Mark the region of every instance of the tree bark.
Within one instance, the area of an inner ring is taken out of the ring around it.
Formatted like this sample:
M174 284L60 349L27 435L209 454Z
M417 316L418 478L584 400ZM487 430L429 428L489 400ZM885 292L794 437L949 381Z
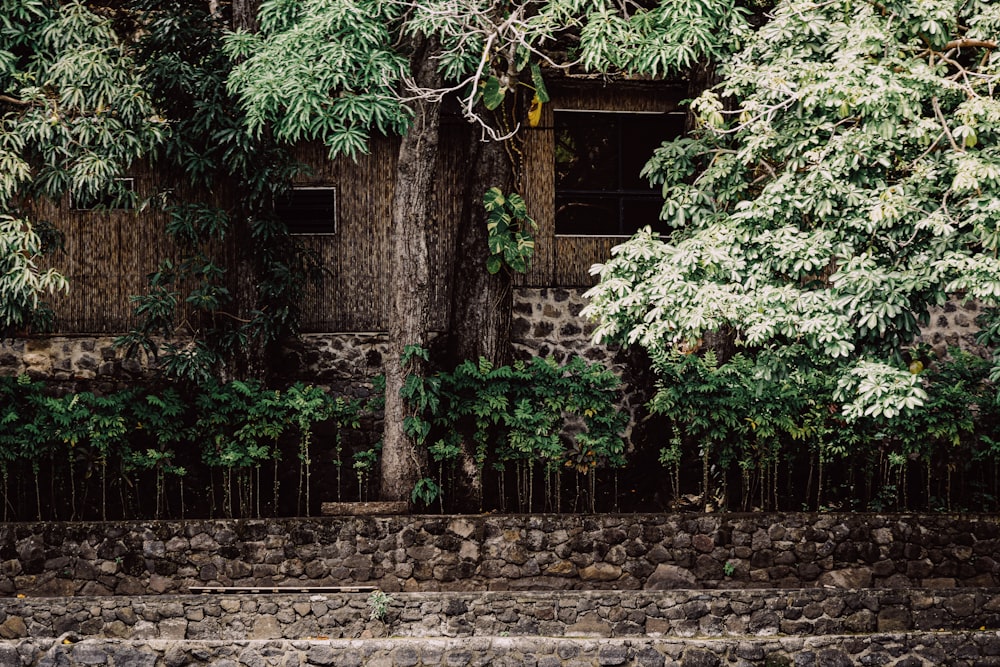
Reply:
M435 185L441 112L439 103L421 100L414 105L415 114L412 128L402 137L395 177L390 246L390 300L388 352L385 359L386 392L381 470L380 495L383 501L409 500L414 486L423 473L425 454L403 430L403 420L413 412L400 395L407 373L424 374L426 370L417 358L410 367L404 367L401 360L405 347L411 345L427 348L432 319L431 274L428 234L431 225L432 191ZM414 77L419 87L436 88L441 87L441 77L432 58L433 42L421 37L417 42L413 58Z
M453 368L467 360L477 361L483 357L497 367L511 362L510 334L512 305L512 279L506 268L492 275L485 269L489 252L485 209L482 202L483 196L490 187L499 187L506 195L514 188L513 168L504 144L496 141L482 142L474 129L470 134L469 169L464 188L462 215L457 236L451 279L452 293L448 331L447 368ZM461 441L452 497L453 507L459 511L480 512L483 496L481 464L474 451L472 433L467 433Z
M448 357L452 366L482 357L497 365L509 363L511 358L510 335L512 296L511 276L506 269L492 275L485 269L489 253L485 209L482 202L484 194L491 187L499 187L504 194L510 193L514 186L513 170L505 144L493 141L482 142L473 131L469 154L470 168L465 186L462 218L456 243L449 334Z
M234 30L241 30L254 33L259 30L259 24L257 16L260 0L233 0L232 5L232 25ZM212 15L215 15L218 8L218 5L210 0L209 5L209 10Z

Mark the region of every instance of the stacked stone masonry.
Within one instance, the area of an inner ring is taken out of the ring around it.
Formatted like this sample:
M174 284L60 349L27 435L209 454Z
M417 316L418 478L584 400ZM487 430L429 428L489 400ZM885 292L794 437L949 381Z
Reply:
M0 595L84 596L183 593L191 586L315 585L367 584L388 592L514 590L745 588L910 588L997 587L1000 583L1000 517L988 515L759 514L407 516L219 521L161 521L105 523L0 523Z
M863 636L791 637L763 639L667 640L643 638L591 640L586 639L499 637L463 639L302 640L258 641L206 641L184 642L165 640L130 642L119 640L86 640L75 643L49 639L0 644L0 667L27 665L74 667L97 665L113 667L176 667L205 664L221 667L313 665L343 667L476 667L590 667L626 665L640 667L745 667L849 667L853 665L884 665L896 667L966 667L1000 665L1000 633L958 633L883 634Z
M109 391L149 379L156 364L153 358L127 359L123 350L113 345L114 335L53 335L0 341L0 375L29 374L32 378L51 380L69 389L86 388ZM618 348L592 344L593 324L579 316L585 304L584 289L540 288L521 288L515 291L512 324L512 341L519 356L552 356L560 362L573 355L613 365L617 362ZM380 372L387 345L384 333L309 333L285 344L280 365L292 379L302 379L349 391L356 382L365 383ZM974 341L978 328L974 321L980 310L978 303L953 301L942 307L932 308L930 322L922 331L921 341L930 345L940 357L950 345L982 352Z
M29 598L6 601L0 609L0 638L7 640L69 636L75 639L94 638L138 640L295 639L320 636L331 638L521 636L613 638L638 637L704 638L723 637L809 636L918 631L1000 629L1000 589L935 591L926 589L906 591L874 590L799 589L770 591L745 589L710 591L602 591L564 592L557 596L542 592L442 593L392 594L384 619L372 619L365 593L204 595Z

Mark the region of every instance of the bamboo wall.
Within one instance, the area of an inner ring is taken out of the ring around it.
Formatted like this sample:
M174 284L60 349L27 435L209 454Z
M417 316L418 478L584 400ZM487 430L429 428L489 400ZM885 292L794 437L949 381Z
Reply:
M577 237L555 236L555 186L554 179L555 149L553 111L557 109L606 111L667 112L676 110L687 92L684 84L659 84L638 83L632 84L594 84L571 86L566 84L553 90L553 103L545 105L539 126L529 131L525 146L525 197L530 211L539 226L539 257L524 283L532 287L555 286L570 287L591 286L597 281L588 272L593 264L607 262L612 247L624 241L619 237Z
M68 196L56 205L44 204L39 212L40 216L53 222L64 236L64 250L46 258L46 265L58 269L70 282L69 294L60 293L49 301L57 316L56 329L62 333L120 333L126 331L132 321L133 306L130 296L147 292L147 275L155 271L161 260L174 258L175 250L164 231L168 217L154 204L135 209L75 210ZM148 170L138 169L131 175L135 180L135 189L140 198L149 196L155 190L154 177Z
M336 186L337 234L298 237L305 246L319 254L329 274L322 285L311 290L304 303L304 332L384 331L389 305L387 280L392 188L398 139L377 138L366 155L329 161L324 146L303 146L298 157L314 168L299 180L299 184ZM164 231L166 216L153 205L140 210L75 211L66 203L43 211L65 234L65 251L50 262L70 279L71 293L53 300L59 333L115 333L127 331L133 322L130 295L145 293L147 277L162 260L176 254ZM684 86L663 84L603 85L553 85L553 103L545 105L539 126L525 131L522 187L529 211L539 225L535 259L528 274L518 281L527 287L582 286L594 284L588 268L609 258L611 247L623 239L602 237L559 237L555 236L553 108L631 111L672 111L685 93ZM467 135L460 127L445 124L442 138L439 187L435 190L435 217L431 247L435 264L445 266L454 249L455 230L461 215L460 189L466 169ZM156 192L157 184L152 173L135 173L137 191L141 198ZM434 296L443 314L450 299L450 285L439 284Z

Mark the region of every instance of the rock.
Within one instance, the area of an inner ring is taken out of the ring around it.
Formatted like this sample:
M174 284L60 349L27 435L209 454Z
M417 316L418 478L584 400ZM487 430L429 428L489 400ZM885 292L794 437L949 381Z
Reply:
M621 665L626 663L628 659L628 650L626 646L618 644L600 646L597 657L599 665Z
M710 536L702 534L697 534L692 537L692 546L701 553L709 553L713 551L715 547L714 541Z
M73 645L70 650L73 662L76 664L89 665L104 665L108 663L108 656L105 650L99 646L95 646L87 643L79 643Z
M704 649L696 648L689 648L684 651L681 663L686 667L719 667L721 662L718 656Z
M588 613L579 618L577 622L566 627L565 636L570 637L610 637L612 633L612 629L610 624L602 619L595 613Z
M186 638L187 628L187 621L182 618L168 618L161 621L159 625L160 637L162 639L182 640Z
M308 664L317 665L333 665L336 661L336 655L333 648L329 645L318 645L310 648L306 656L306 660Z
M13 645L7 644L2 644L0 647L0 667L21 667L21 661L16 649Z
M0 626L0 637L7 639L12 639L21 638L27 636L27 628L23 619L18 616L9 616Z
M250 634L250 639L274 639L283 637L280 625L274 617L270 616L261 616L256 619Z
M546 568L545 573L552 576L571 577L577 575L577 568L571 561L565 560L560 560L550 565Z
M635 664L639 667L664 667L665 663L665 658L655 648L649 647L638 649L635 656Z
M665 590L693 588L697 587L697 581L693 573L684 568L664 563L660 563L651 575L647 578L643 588L646 590Z
M872 583L872 569L865 567L849 568L825 572L818 577L817 583L822 586L831 586L837 588L855 590L853 589L869 588Z
M583 568L579 572L581 580L586 581L612 581L618 579L622 573L621 567L607 563L599 562Z
M883 609L878 613L877 622L877 630L880 632L892 632L907 631L911 629L913 624L912 618L908 609L904 607L888 607Z
M826 649L819 652L816 659L816 667L851 667L855 664L848 655L842 651L835 649Z

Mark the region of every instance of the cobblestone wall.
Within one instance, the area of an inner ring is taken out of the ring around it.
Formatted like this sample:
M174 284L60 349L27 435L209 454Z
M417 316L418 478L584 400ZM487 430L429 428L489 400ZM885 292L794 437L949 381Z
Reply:
M220 667L291 665L410 667L438 666L545 667L587 667L626 665L644 667L717 667L721 665L781 667L848 667L852 665L892 665L898 667L966 667L996 664L1000 649L1000 633L993 632L884 634L864 636L791 637L765 639L669 640L643 638L591 640L587 639L500 637L461 639L413 639L186 642L159 640L135 642L92 640L66 644L52 639L0 644L0 666L39 665L133 667L177 666L208 663Z
M224 521L0 524L0 595L130 595L180 592L193 585L314 585L371 584L386 591L740 588L783 588L829 586L840 588L994 587L1000 584L1000 517L968 515L749 514L675 515L558 515L415 516Z
M958 301L950 301L943 306L930 308L930 323L922 329L919 341L930 345L936 356L941 357L947 353L948 348L959 347L974 353L985 355L985 350L975 342L979 329L975 321L981 310L977 302L962 303Z
M69 385L99 383L99 388L132 383L147 378L152 362L149 358L125 359L123 351L113 347L114 336L48 336L0 341L0 375L15 375L23 373ZM585 304L583 289L543 288L522 288L515 291L512 336L516 352L522 356L552 356L560 362L573 354L612 365L622 362L617 347L596 346L591 343L593 324L582 319L579 314ZM328 334L305 334L285 347L279 364L293 379L308 378L314 382L338 386L347 382L367 379L379 373L386 347L385 335L381 333L332 333ZM981 352L974 340L978 329L974 321L980 310L978 304L953 301L942 307L931 309L931 319L919 340L930 345L940 357L948 346L960 346Z
M649 591L606 591L562 592L557 597L545 592L427 593L393 593L384 620L372 619L365 593L202 595L76 598L27 598L6 601L0 611L0 639L56 637L70 633L74 638L97 637L139 640L156 639L297 639L320 636L335 638L514 636L608 637L716 637L789 635L808 636L881 632L1000 629L1000 589L934 591L929 589L852 591L814 588L793 590Z

